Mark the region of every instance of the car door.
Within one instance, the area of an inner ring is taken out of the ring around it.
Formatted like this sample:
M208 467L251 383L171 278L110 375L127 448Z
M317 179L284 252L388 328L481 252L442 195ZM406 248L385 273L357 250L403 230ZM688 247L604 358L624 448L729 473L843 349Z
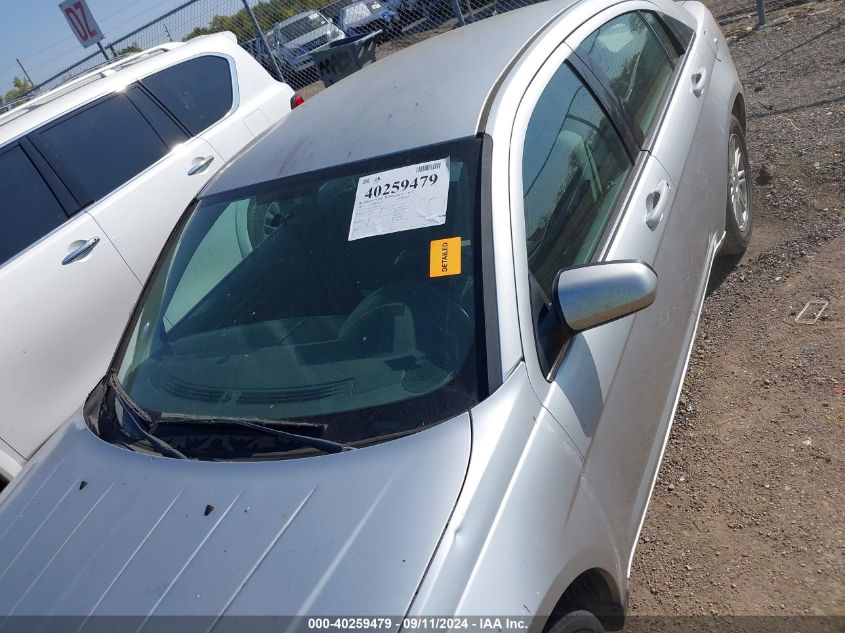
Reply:
M683 24L659 12L650 2L629 2L597 15L566 40L599 80L636 139L643 155L664 167L669 177L654 190L644 189L645 198L670 195L659 217L653 215L646 223L657 222L664 226L652 264L659 276L659 302L653 309L653 318L637 317L636 340L629 341L617 371L637 374L643 382L611 390L605 400L603 415L621 419L633 408L643 420L637 426L643 431L636 450L642 462L641 479L624 486L607 486L606 501L612 509L632 499L631 514L622 525L624 541L634 547L665 445L685 370L716 244L713 224L714 204L721 205L724 218L724 179L719 184L716 173L724 174L723 149L714 149L722 137L702 117L704 98L715 56L705 38L694 38ZM608 247L608 257L617 258L635 252L637 236L620 233ZM616 458L617 449L609 439L594 446L598 460ZM620 428L615 438L625 438L628 431Z
M84 206L86 211L105 232L138 279L145 281L167 238L188 205L205 183L222 165L223 159L206 140L192 136L184 126L161 106L159 101L142 85L136 83L40 130L31 136ZM203 108L198 98L191 102L198 110Z
M680 267L686 280L677 297L679 308L695 312L706 280L714 230L713 218L720 217L724 226L724 198L726 171L722 158L726 152L725 131L719 129L726 118L711 112L718 107L707 91L716 56L705 32L698 35L681 21L658 11L650 1L623 4L598 16L583 26L567 40L617 101L640 147L655 157L666 169L675 192L674 206L680 219L675 221L682 232L667 240L665 247L675 266Z
M528 296L519 299L530 307L530 314L520 320L532 326L523 332L524 353L537 394L585 458L584 469L599 494L621 545L630 545L638 528L644 494L647 499L653 465L652 449L657 440L672 386L665 369L678 352L664 340L666 324L674 315L677 277L661 255L675 212L670 177L659 161L639 149L617 103L585 65L564 44L537 74L520 106L512 139L513 173L520 181L515 188L523 194L511 204L522 209L523 223L515 222L514 249L525 251ZM644 311L575 336L568 341L562 340L551 303L558 270L601 260L638 259L656 268L660 280L656 301Z
M709 87L716 60L714 36L703 28L697 33L678 20L655 11L640 11L641 15L647 19L653 32L663 40L665 49L676 67L676 78L673 92L662 113L662 119L644 139L643 147L665 166L676 189L676 205L685 219L685 225L696 238L692 241L675 243L678 259L685 262L689 290L694 294L689 299L693 308L700 299L709 276L709 264L725 226L727 170L724 158L727 154L729 132L725 127L727 105L723 97Z
M26 138L0 150L0 294L4 299L0 304L0 437L24 458L28 458L83 401L107 367L117 341L141 287L102 229L87 213L73 212L77 204Z

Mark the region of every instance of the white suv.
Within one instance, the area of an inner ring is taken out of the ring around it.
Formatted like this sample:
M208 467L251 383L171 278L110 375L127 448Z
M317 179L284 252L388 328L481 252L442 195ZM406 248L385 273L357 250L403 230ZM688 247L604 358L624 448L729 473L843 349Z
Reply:
M71 415L104 372L129 315L156 258L185 208L210 177L232 156L291 110L294 94L290 87L273 79L227 32L150 49L103 66L0 116L0 474L9 480L61 423Z

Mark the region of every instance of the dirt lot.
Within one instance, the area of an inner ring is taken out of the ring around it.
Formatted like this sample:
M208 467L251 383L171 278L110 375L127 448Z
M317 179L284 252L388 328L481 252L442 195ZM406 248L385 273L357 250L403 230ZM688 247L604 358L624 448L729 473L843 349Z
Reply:
M720 262L713 276L679 408L634 562L631 583L631 615L845 615L845 287L845 2L811 3L769 16L771 21L788 13L788 23L748 32L745 23L727 25L724 31L738 35L730 49L747 91L749 149L755 181L755 222L750 250L740 262ZM827 309L815 325L795 324L796 314L813 298L830 301ZM845 626L843 619L825 621L830 630Z

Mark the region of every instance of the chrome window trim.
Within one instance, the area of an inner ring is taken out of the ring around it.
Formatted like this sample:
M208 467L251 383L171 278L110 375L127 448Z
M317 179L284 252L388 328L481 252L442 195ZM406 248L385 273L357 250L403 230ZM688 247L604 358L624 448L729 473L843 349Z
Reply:
M658 115L652 124L652 128L643 140L642 149L650 152L654 144L656 139L662 130L669 107L680 88L682 77L686 71L691 58L689 54L693 47L697 45L699 39L699 34L694 32L687 49L678 58L676 62L672 79L671 89L665 94L659 108ZM657 13L658 17L662 14Z
M532 74L526 90L521 96L510 132L509 171L508 177L511 190L511 221L517 221L521 218L524 238L525 217L522 181L522 160L525 135L534 110L546 87L561 66L567 65L576 77L589 92L613 126L631 164L622 192L612 208L600 239L588 262L593 263L604 259L635 189L648 158L648 153L640 151L635 157L629 154L630 149L619 129L628 125L627 121L617 121L604 103L600 95L596 95L587 80L569 58L578 58L574 50L565 41L560 43ZM569 346L569 341L565 341L545 377L548 383L553 381ZM512 246L514 259L524 256L527 265L527 250L525 240L520 244L515 238L512 231ZM531 318L529 325L535 351L537 341L535 324ZM613 227L608 240L608 230ZM517 280L517 291L519 294L519 281ZM526 353L523 348L523 360ZM538 374L541 369L538 362Z
M583 22L568 35L565 41L577 54L577 49L587 37L610 21L628 13L650 12L656 16L668 32L664 19L665 13L656 5L648 0L626 0L598 12ZM664 93L659 106L657 115L651 124L650 128L643 136L640 142L640 148L644 150L650 149L663 124L668 106L674 95L684 68L689 58L689 52L696 44L697 33L694 33L689 44L684 52L678 56L673 65L673 74L669 89ZM653 32L650 24L640 15L639 17L653 35L663 50L663 45L659 37ZM579 57L592 72L596 70L588 58ZM596 73L597 78L602 79L602 73ZM636 135L637 131L631 130Z
M240 94L236 62L232 56L226 53L222 53L217 51L211 52L202 52L186 57L167 67L159 69L137 78L135 81L143 86L143 80L161 72L168 70L189 61L202 57L219 57L224 59L229 63L230 77L232 88L232 103L230 109L219 119L203 130L198 134L194 135L188 134L188 138L195 138L201 136L214 128L227 119L239 109L240 105ZM145 85L144 88L155 100L158 105L172 116L178 121L178 117L169 111ZM127 84L127 87L132 84ZM179 123L180 127L183 125Z
M232 101L232 106L224 116L197 135L188 135L187 141L173 148L155 162L102 197L81 208L79 212L86 212L109 198L143 175L157 167L166 160L170 159L176 150L181 151L195 139L203 137L206 133L231 117L238 109L240 105L240 96L234 59L229 55L217 52L211 53L201 53L182 59L177 63L148 74L126 85L122 91L136 83L143 87L154 98L156 105L175 119L180 129L184 129L178 119L142 84L142 79L196 58L208 56L222 57L228 61L230 68L230 73L233 86Z

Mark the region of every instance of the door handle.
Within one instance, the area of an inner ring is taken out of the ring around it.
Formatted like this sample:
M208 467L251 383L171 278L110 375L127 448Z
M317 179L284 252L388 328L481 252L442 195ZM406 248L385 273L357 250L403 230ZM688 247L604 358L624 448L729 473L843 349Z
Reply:
M693 85L692 87L692 91L695 96L700 97L703 93L706 86L707 76L707 69L704 67L700 67L691 77Z
M62 260L62 265L67 265L81 259L86 255L100 242L100 238L95 236L85 242L68 253Z
M212 156L198 157L193 160L192 164L187 173L189 175L194 175L203 171L211 164L214 159L213 154Z
M661 180L653 192L647 196L646 202L647 212L645 218L645 222L649 229L655 230L663 218L666 207L668 203L670 186L665 180Z

